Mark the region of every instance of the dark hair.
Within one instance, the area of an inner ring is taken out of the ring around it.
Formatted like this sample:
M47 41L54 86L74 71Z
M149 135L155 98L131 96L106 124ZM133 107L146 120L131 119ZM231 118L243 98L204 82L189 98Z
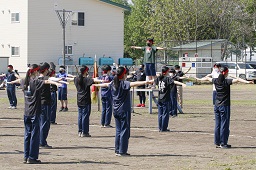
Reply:
M162 73L159 77L160 80L162 80L168 71L170 69L166 66L163 66L162 69Z
M171 68L169 72L175 74L176 73L175 69Z
M114 78L114 85L117 90L118 86L119 88L120 82L121 77L119 77L125 73L123 72L127 72L125 68L123 67L119 67L117 70L117 72Z
M222 84L225 79L225 75L227 71L228 73L228 67L224 66L225 67L221 67L220 70L221 74L219 74L218 79L218 84Z
M215 62L214 67L220 68L221 66L221 64L217 63L216 64Z
M180 66L179 65L175 65L175 69L180 69Z
M42 73L46 70L50 68L50 65L46 62L42 63L40 65L40 73Z
M141 67L144 68L144 64L141 64Z
M31 73L34 73L32 72L34 68L35 69L39 67L38 66L37 64L33 64L29 66L31 67L27 70L25 79L24 84L23 91L26 90L28 90L28 88L30 80Z
M102 68L102 69L103 72L107 72L111 70L111 67L108 65L104 65Z
M6 66L9 67L12 69L13 69L13 66L11 65Z
M62 68L64 69L66 68L62 65L58 68Z
M83 76L84 72L89 70L90 69L86 66L84 64L82 68L80 68L80 72L78 82L81 87L84 86Z

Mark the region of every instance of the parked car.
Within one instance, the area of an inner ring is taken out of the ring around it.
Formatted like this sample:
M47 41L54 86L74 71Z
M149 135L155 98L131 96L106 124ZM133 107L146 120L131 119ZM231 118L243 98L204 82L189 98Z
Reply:
M247 63L237 62L238 63L234 62L216 62L222 65L220 66L227 66L229 69L229 75L241 78L247 80L256 80L256 69L254 69L251 65Z
M255 69L256 69L256 62L245 62L251 66Z

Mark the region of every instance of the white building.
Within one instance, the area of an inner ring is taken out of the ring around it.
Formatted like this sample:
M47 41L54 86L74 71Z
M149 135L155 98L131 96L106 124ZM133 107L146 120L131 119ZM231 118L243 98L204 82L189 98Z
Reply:
M214 40L206 40L189 43L178 46L172 48L173 51L177 51L179 55L179 64L182 68L185 71L190 68L191 68L188 75L200 77L204 76L210 73L211 73L213 64L214 64L219 61L221 61L222 51L223 53L224 44L228 41L224 39L216 39Z
M74 64L78 64L79 57L93 57L96 55L98 58L103 56L112 57L116 63L119 57L123 57L124 49L124 10L129 10L128 7L114 3L108 0L0 0L0 67L6 69L6 64L11 64L21 72L25 72L28 64L44 62L53 62L58 64L58 59L63 56L63 37L61 25L55 10L60 10L64 9L72 12L66 26L66 54L74 59Z

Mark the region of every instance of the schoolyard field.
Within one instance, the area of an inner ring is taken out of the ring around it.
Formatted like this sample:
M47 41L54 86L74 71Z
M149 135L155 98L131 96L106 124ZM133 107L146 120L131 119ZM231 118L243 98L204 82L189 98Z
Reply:
M39 159L42 161L42 164L33 165L29 164L23 164L23 137L24 131L23 118L24 102L21 90L17 90L18 104L18 109L14 110L6 109L9 106L6 91L2 90L0 92L0 170L14 170L19 169L23 170L32 169L40 170L51 169L61 170L68 169L76 170L81 169L153 169L160 170L167 169L188 170L209 169L211 170L256 169L256 85L244 85L240 84L232 85L231 90L231 118L229 143L233 147L230 149L224 149L216 148L213 142L214 122L214 116L212 102L212 85L199 85L189 86L184 89L184 114L180 114L175 118L170 118L169 123L170 132L163 133L158 132L157 115L157 109L154 103L153 114L149 114L147 108L135 108L135 112L132 113L131 128L131 135L128 152L132 155L125 157L119 157L115 156L114 150L115 128L100 128L100 121L101 114L97 108L97 104L93 104L90 119L90 130L91 138L84 138L78 137L77 130L77 118L76 93L74 85L70 84L68 92L69 104L69 112L57 112L57 125L51 125L50 132L48 138L48 144L54 147L51 149L40 149ZM135 105L138 101L137 95L135 98ZM113 116L111 125L115 125Z

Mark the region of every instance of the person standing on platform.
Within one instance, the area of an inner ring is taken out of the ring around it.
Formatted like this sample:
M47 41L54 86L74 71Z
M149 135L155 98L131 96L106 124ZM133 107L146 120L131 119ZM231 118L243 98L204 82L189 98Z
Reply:
M146 66L146 68L145 72L148 80L153 80L155 78L156 74L156 65L155 67L156 59L156 52L159 50L164 50L165 48L153 46L154 42L154 39L152 38L148 38L146 42L146 46L144 47L131 46L131 48L136 49L142 49L140 50L144 51L144 55L143 62ZM148 88L155 88L155 85L152 86L150 85L149 84Z

